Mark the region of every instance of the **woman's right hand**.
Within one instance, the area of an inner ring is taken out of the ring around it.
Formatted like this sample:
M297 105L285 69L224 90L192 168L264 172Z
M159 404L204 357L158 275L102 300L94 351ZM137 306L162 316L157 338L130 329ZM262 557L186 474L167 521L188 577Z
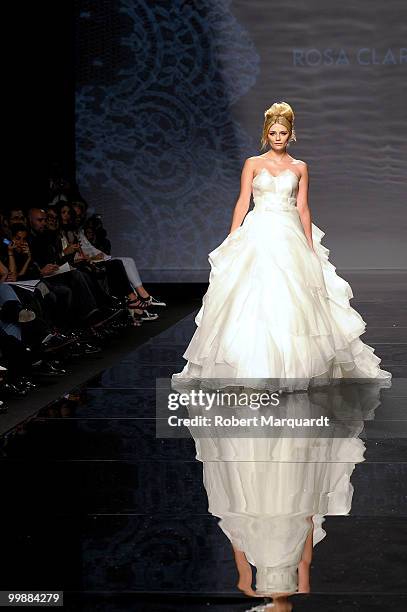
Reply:
M75 253L79 251L80 249L80 245L78 244L69 244L63 251L64 255L70 255Z
M26 258L31 258L31 254L30 249L28 245L29 244L26 244L22 246L22 253L26 255L28 257Z

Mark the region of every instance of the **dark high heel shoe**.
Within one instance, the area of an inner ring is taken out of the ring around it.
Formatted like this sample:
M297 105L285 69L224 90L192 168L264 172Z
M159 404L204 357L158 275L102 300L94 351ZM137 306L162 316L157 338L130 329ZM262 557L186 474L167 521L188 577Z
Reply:
M166 303L165 302L150 295L147 297L142 297L136 290L137 296L138 294L139 299L143 301L145 305L145 307L151 306L155 307L156 306L160 306L165 307Z
M128 307L135 310L141 321L152 321L158 318L158 313L150 313L146 308L146 301L141 298L138 298L134 300L128 300Z

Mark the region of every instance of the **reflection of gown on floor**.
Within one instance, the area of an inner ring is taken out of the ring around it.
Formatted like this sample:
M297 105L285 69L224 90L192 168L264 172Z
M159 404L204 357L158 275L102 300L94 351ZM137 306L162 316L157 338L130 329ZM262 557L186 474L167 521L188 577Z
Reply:
M254 209L247 214L242 225L234 231L208 255L211 267L209 286L195 320L197 328L183 356L188 361L182 371L173 375L172 380L188 380L217 379L217 388L222 378L306 379L307 383L298 388L308 388L320 379L363 378L376 378L387 382L392 374L379 368L380 359L374 353L374 349L361 341L359 337L365 330L365 321L348 303L353 294L349 284L336 274L335 267L328 260L329 250L320 244L324 233L313 224L312 230L315 253L309 248L302 226L296 204L299 177L288 168L275 177L264 168L253 180Z
M325 515L347 515L351 508L353 489L350 479L355 464L347 461L346 452L342 452L342 462L300 462L258 461L254 458L244 461L205 461L203 470L205 487L208 497L208 509L210 513L220 518L219 526L234 546L245 553L247 559L257 570L256 587L258 591L295 591L297 587L297 572L310 526L308 517L312 517L313 527L313 547L327 535L322 526ZM257 439L253 449L259 448L264 439ZM287 443L295 447L295 440L289 439ZM306 440L311 445L313 440Z
M288 414L310 416L324 405L332 420L337 419L335 433L325 439L319 428L315 426L309 438L289 437L293 434L288 426L275 437L231 438L210 428L191 430L195 438L196 458L203 462L203 479L208 499L208 511L219 518L219 526L236 549L243 551L248 561L257 568L256 588L259 593L284 592L296 592L298 585L298 567L311 524L313 528L313 547L327 535L322 526L325 515L347 515L351 508L353 489L350 479L356 463L363 461L365 446L357 436L363 428L364 419L371 416L370 408L377 408L376 394L366 387L359 396L356 390L345 389L344 396L339 388L327 394L320 392L313 394L289 394L283 410ZM250 416L240 409L238 417ZM341 414L347 420L341 421Z

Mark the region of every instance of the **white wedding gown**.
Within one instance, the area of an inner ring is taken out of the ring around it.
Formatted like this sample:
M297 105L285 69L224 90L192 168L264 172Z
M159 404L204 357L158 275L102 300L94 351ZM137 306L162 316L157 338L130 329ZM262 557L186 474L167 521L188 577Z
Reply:
M315 385L345 378L380 379L385 385L390 382L391 374L378 366L381 360L370 346L362 342L359 337L365 331L366 323L349 302L353 295L350 285L336 273L336 268L328 261L329 250L320 243L324 233L312 223L312 233L315 253L308 245L296 204L299 179L295 172L287 168L275 176L264 167L252 182L254 207L246 216L242 224L208 255L210 266L209 286L195 320L197 328L183 356L187 361L182 371L171 376L173 381L213 381L216 387L229 386L230 379L253 379L253 388L306 389ZM279 379L276 384L267 384L270 379Z

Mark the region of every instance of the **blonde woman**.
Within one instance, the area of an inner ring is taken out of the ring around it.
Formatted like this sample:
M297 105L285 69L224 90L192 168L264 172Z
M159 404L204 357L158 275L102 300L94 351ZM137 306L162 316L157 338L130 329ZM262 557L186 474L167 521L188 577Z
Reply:
M197 328L183 356L187 361L182 371L173 375L173 381L205 380L216 387L229 386L231 379L252 379L251 387L292 391L345 378L380 379L386 387L392 375L379 367L380 360L372 348L360 340L366 325L359 313L350 306L349 300L353 295L350 285L337 274L328 257L330 251L320 243L324 234L312 221L308 199L309 179L307 163L288 154L289 143L296 140L293 109L287 102L275 102L265 113L261 143L266 152L246 159L242 168L240 193L233 212L230 233L220 245L209 253L210 271L209 286L195 320ZM252 194L255 208L248 212Z

